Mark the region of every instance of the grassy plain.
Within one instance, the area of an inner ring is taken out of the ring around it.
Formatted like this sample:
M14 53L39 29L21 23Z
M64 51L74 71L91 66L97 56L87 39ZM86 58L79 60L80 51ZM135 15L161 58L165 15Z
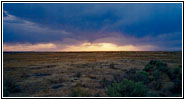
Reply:
M37 96L42 97L62 97L83 96L87 96L94 97L99 96L103 97L107 96L106 92L108 88L106 86L111 84L110 81L114 79L115 76L120 76L124 74L128 69L134 68L139 69L143 69L147 63L151 60L159 60L167 63L169 68L173 68L182 64L182 52L151 52L146 52L22 52L18 53L12 52L3 52L3 86L4 90L8 90L8 93L4 92L4 95L12 97L33 97Z

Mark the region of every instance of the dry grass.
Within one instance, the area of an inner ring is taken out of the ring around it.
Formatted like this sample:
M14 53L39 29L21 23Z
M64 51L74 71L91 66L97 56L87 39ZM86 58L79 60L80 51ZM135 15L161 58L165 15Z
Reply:
M9 93L8 96L67 96L72 96L71 93L76 93L76 91L82 91L82 95L89 96L107 96L105 93L106 89L103 82L109 81L113 79L115 74L120 74L124 73L126 69L132 68L143 69L146 64L152 59L156 60L160 60L166 62L169 66L173 68L173 66L181 65L182 61L182 56L181 52L65 52L67 53L61 52L54 52L50 53L45 52L41 53L3 53L3 81L9 80L10 77L15 84L20 86L20 92ZM89 93L88 94L84 94L83 90L84 91ZM75 89L78 85L78 87L75 91ZM52 88L56 86L58 88Z

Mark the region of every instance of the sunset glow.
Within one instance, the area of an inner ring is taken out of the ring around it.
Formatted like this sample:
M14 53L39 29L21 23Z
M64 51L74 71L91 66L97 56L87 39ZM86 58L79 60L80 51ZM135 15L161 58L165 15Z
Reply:
M68 46L68 47L62 50L63 51L136 51L141 50L136 47L131 45L122 46L118 46L114 44L110 43L93 43L95 44L91 43L93 44L89 43L84 43L80 45L78 45Z
M146 51L151 49L155 49L155 47L153 46L147 45L139 46L127 45L119 46L115 44L111 43L93 43L85 42L85 43L74 45L55 44L51 43L35 44L21 44L9 45L7 44L3 45L3 51Z
M90 3L87 4L83 3L40 3L3 3L3 51L182 51L182 4L178 3L135 3Z

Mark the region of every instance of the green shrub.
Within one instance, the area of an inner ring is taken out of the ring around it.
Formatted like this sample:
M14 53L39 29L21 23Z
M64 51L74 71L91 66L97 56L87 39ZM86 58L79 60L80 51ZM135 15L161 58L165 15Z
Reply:
M149 76L148 72L143 71L139 71L139 72L132 73L128 73L125 75L125 79L126 77L129 81L130 80L137 82L141 82L145 84L146 84L150 81L149 80L148 74Z
M160 61L156 67L157 70L167 73L169 69L167 65L167 64L161 62Z
M123 76L117 73L114 73L113 76L113 82L120 82L123 78Z
M171 91L178 93L182 93L182 66L181 65L172 69L174 70L172 72L174 73L172 75L174 76L173 81L175 85L174 86L173 90Z
M162 72L158 71L160 70L156 70L152 72L152 75L153 81L150 83L152 87L150 87L156 90L160 90L162 85L162 84L161 80L162 82L161 78Z
M176 85L172 82L163 82L162 87L160 91L160 95L163 96L167 97L172 96L177 92L172 92L175 86L173 85Z
M147 87L140 82L135 82L130 80L124 79L122 82L118 83L114 83L110 86L108 88L107 95L113 97L143 97L147 95L148 89Z
M136 69L131 69L127 71L126 72L124 76L124 78L129 79L127 80L131 80L137 82L141 82L145 84L147 84L149 81L149 73L144 71L139 71Z
M137 73L143 75L145 76L148 76L149 74L149 73L144 71L140 71L140 72Z
M137 81L137 82L141 82L145 84L149 83L149 73L144 71L140 71L136 73Z
M156 80L158 80L160 78L161 74L162 73L158 70L156 70L152 72L152 77Z
M176 67L172 69L171 68L168 72L168 76L169 76L171 80L182 80L182 70L181 66L177 66L179 67Z
M74 87L71 91L71 96L74 97L87 97L90 96L86 93L89 93L82 88L83 87L78 86L76 87Z
M174 74L176 79L182 80L182 68L181 67L177 67L173 69L173 74Z
M154 68L151 64L147 64L144 68L143 70L149 72L153 70L154 70Z
M173 69L169 69L167 74L171 80L174 80L176 76L175 75L173 72Z
M169 69L166 63L161 62L163 61L152 60L145 66L144 70L148 72L151 72L157 70L161 71L166 73L166 71L167 73Z
M159 61L153 60L152 59L149 63L149 64L154 65Z
M128 70L127 70L124 75L124 79L125 78L129 80L137 81L138 79L136 75L137 70L132 68Z
M153 81L150 83L151 89L158 90L160 90L162 86L162 84L161 80L156 80L154 81Z
M147 97L159 97L160 96L158 92L154 91L150 91L147 93Z
M174 86L172 90L174 93L182 93L182 80L173 80L174 84Z

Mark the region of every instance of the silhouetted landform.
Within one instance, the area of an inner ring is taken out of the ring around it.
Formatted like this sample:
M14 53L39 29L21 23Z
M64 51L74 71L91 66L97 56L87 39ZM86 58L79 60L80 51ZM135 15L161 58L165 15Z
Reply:
M17 53L3 52L3 96L8 97L182 97L182 52L152 52L146 51L148 52L25 52Z

